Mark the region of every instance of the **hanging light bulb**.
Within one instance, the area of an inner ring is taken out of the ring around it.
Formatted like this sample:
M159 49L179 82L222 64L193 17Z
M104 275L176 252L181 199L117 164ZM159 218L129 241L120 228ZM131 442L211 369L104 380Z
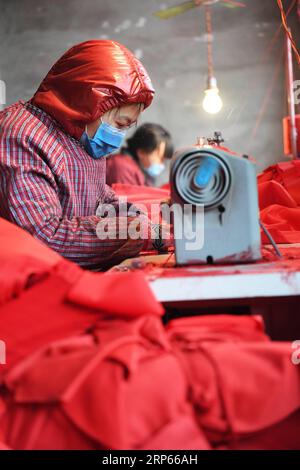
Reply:
M205 96L202 104L205 111L210 114L216 114L220 112L223 106L223 103L221 98L219 94L219 90L217 86L217 81L215 77L210 77L209 76L207 89L205 91Z

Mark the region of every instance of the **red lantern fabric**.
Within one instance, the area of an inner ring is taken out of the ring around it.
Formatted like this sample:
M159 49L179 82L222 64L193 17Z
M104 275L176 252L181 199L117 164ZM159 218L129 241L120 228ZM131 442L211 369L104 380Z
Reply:
M146 70L136 57L124 46L115 41L107 40L91 40L76 45L67 51L53 66L42 82L31 101L36 106L44 110L58 121L69 134L77 139L81 137L87 123L96 120L107 111L122 104L143 103L145 108L151 104L154 94L154 90Z

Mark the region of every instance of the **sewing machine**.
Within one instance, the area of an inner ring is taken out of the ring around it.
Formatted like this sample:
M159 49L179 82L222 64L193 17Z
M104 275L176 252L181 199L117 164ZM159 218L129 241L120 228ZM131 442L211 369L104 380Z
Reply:
M256 176L254 164L245 156L239 157L220 147L222 140L220 133L215 133L215 138L202 140L198 145L179 150L172 159L170 175L171 197L175 243L176 265L227 263L234 263L255 261L261 258L260 246L261 242L259 222L259 212Z

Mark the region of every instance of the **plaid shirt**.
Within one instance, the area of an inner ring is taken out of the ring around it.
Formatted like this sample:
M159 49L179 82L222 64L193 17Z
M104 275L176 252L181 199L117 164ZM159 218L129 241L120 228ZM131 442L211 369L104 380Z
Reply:
M130 241L114 239L100 240L96 234L96 226L100 219L95 215L98 203L116 203L117 199L112 189L105 184L106 162L104 158L96 159L90 157L78 141L65 133L58 123L42 110L27 102L19 102L4 109L0 114L0 216L20 226L63 256L85 267L94 268L101 266L104 262L112 258L116 261L138 254L143 245L143 240Z

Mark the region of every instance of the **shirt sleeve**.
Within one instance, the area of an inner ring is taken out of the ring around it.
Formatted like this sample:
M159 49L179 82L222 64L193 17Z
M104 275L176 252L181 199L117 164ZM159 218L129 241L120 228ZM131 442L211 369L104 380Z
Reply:
M64 257L84 267L91 268L96 267L111 261L116 253L118 260L137 255L146 241L141 239L133 240L129 244L127 238L124 239L124 225L128 220L121 217L116 217L115 223L109 222L105 236L101 239L97 230L97 225L104 220L96 216L65 218L63 214L54 177L48 167L48 171L39 166L11 164L0 162L0 215L22 227L34 236ZM123 225L123 240L119 236L119 230Z

